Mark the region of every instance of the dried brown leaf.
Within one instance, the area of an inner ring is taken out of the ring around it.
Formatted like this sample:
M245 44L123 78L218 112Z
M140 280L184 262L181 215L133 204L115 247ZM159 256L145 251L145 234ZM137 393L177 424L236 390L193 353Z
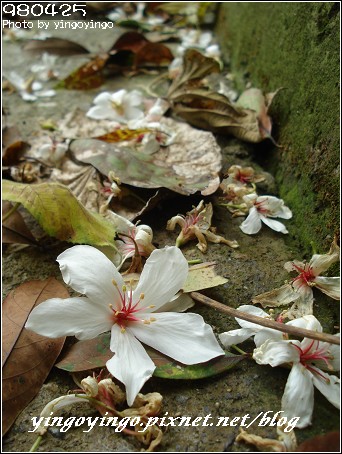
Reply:
M20 159L25 152L31 147L27 142L23 141L19 129L15 126L11 126L3 128L2 145L2 162L3 166L13 166L18 164Z
M65 338L51 339L41 336L24 328L25 323L31 310L43 301L56 297L67 298L69 294L64 285L52 277L44 281L28 281L12 291L3 302L3 385L3 435L7 432L19 414L37 394L51 369L63 346Z
M35 244L36 240L26 225L23 218L20 213L16 210L4 221L2 223L2 243L11 244ZM14 207L10 202L4 201L2 207L2 215L3 217Z
M66 56L88 54L89 52L86 48L79 44L69 40L53 37L49 37L44 40L38 39L33 39L26 42L23 47L23 50L34 54L38 54L46 52L52 54L62 56Z
M189 81L199 80L212 73L216 73L220 72L220 65L214 58L206 57L198 51L194 49L190 49L186 51L183 60L183 66L182 70L179 74L175 79L169 89L167 96L171 101L179 89L185 86L191 82Z

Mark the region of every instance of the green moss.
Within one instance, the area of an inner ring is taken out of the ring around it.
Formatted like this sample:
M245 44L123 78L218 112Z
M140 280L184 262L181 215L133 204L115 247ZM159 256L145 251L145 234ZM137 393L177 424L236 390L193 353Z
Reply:
M236 75L238 89L243 89L247 80L267 92L284 87L275 100L271 113L274 123L274 135L284 148L270 150L265 142L257 148L264 165L276 175L280 195L293 210L294 216L289 230L296 245L302 247L308 256L311 252L311 242L320 251L327 250L333 236L337 233L339 225L339 53L339 4L335 2L253 3L228 2L222 4L217 29L225 55L229 58L231 69Z

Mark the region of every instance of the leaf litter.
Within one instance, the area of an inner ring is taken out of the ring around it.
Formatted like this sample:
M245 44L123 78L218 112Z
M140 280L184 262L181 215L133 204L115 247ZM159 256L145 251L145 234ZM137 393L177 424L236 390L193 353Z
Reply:
M3 186L3 198L17 205L4 204L3 221L4 236L9 242L36 241L16 208L20 203L29 211L49 236L73 243L93 245L103 249L109 248L115 256L118 226L111 213L120 214L133 222L150 209L155 216L164 204L173 203L177 194L185 197L199 193L208 198L204 211L208 215L200 224L197 238L202 252L206 250L202 237L206 235L208 241L223 242L235 248L237 244L217 235L210 222L217 205L209 196L223 191L226 198L234 194L227 207L234 215L246 216L242 193L248 194L256 189L253 181L243 182L243 189L233 182L222 179L222 154L215 135L232 135L247 142L256 143L272 138L272 122L268 112L276 92L267 94L256 88L249 88L237 96L224 75L224 68L216 48L210 53L208 44L202 46L200 32L181 34L183 25L209 23L212 19L212 4L190 5L179 1L160 5L123 5L121 9L114 4L112 13L121 15L120 25L131 25L139 31L123 33L107 51L93 54L82 44L55 37L27 42L23 49L34 54L50 53L64 57L81 54L91 59L74 70L53 88L77 90L97 89L122 73L132 77L139 73L167 67L168 63L179 61L160 80L168 80L169 87L160 95L167 106L152 122L146 105L153 103L150 87L145 86L144 121L118 123L108 120L95 120L87 117L84 108L71 110L65 117L55 122L50 134L42 132L26 141L21 138L20 129L5 130L6 139L2 163L9 168ZM228 353L209 364L184 366L150 350L150 356L157 365L155 377L189 380L214 376L232 368L245 356ZM104 334L93 340L76 342L56 366L69 371L94 370L103 367L108 359L109 335ZM213 262L190 266L188 278L183 288L183 296L190 298L187 293L229 284L229 279L216 274ZM109 393L114 414L117 392L124 394L110 378L108 383L100 378L88 377L87 386L81 384L84 394L100 400L94 407L103 414L101 403L108 402L105 397ZM17 366L14 346L19 342L30 343L32 337L24 337L19 333L5 337L9 364ZM139 441L152 450L161 442L164 433L158 429ZM148 395L121 414L144 414L145 408L153 406ZM144 262L132 235L132 241L136 249L126 275L128 286L140 275L129 273L136 258L143 267ZM10 316L16 307L12 292L4 302L7 328L11 327ZM28 405L26 400L12 406L13 412L8 420L7 431L21 409ZM39 103L29 92L34 79L28 79L23 99ZM45 379L46 369L31 387L36 394ZM170 39L178 40L182 42L178 49L161 43ZM24 290L35 295L35 284L28 282ZM26 308L18 325L22 327L30 310ZM155 414L160 412L162 400L158 397L159 404L154 408ZM184 309L194 303L184 300ZM29 299L33 308L36 302L26 296L22 300ZM52 368L57 352L48 364ZM113 109L119 111L122 106L113 104ZM131 227L133 231L140 227L138 223ZM56 289L56 296L64 292ZM43 291L42 301L48 297ZM199 214L189 211L188 216ZM56 285L50 280L47 286ZM142 34L147 29L151 34Z

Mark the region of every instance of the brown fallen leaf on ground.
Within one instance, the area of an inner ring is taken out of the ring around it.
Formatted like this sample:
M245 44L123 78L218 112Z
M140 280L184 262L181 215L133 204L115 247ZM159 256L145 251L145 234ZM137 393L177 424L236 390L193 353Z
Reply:
M22 139L20 132L17 126L12 126L8 127L4 127L3 131L2 140L2 162L3 166L10 166L17 165L23 155L30 147L30 145Z
M7 219L2 222L2 243L11 244L36 244L36 240L26 225L23 218L17 210L12 212ZM2 217L6 216L12 209L13 211L13 206L10 202L4 201L2 205Z
M69 40L55 37L49 37L43 40L41 39L34 39L26 41L22 48L25 51L34 54L50 53L51 54L61 56L66 56L88 54L89 50L77 43Z
M246 90L234 104L228 97L215 91L208 89L205 85L204 77L220 71L220 65L216 60L203 56L200 52L193 50L188 50L183 57L183 69L170 86L167 97L171 104L175 113L190 124L203 129L222 134L229 134L247 142L257 143L267 138L272 140L271 133L272 124L268 112L271 102L278 91L265 95L258 89L254 88Z
M3 370L2 382L3 386L3 428L3 435L7 432L19 414L37 394L54 364L63 346L65 338L49 339L25 329L24 325L31 310L41 302L47 299L56 297L67 298L69 294L66 288L54 278L50 278L44 281L30 281L23 284L11 292L3 302L3 354L2 358Z
M189 195L199 191L205 196L215 192L220 183L218 173L221 168L221 151L214 136L209 132L197 130L184 123L180 123L168 118L163 118L161 124L170 129L175 135L173 143L168 146L162 147L156 152L152 154L148 154L138 151L134 147L123 146L107 143L93 139L82 139L71 141L70 149L76 159L84 163L91 164L103 174L107 175L112 170L122 183L144 188L155 188L164 187L181 194Z

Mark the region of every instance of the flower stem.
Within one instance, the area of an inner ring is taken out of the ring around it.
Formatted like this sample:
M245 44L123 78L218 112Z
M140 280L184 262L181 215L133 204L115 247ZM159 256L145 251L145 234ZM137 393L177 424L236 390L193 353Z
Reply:
M277 322L272 320L260 317L237 310L216 301L197 292L190 292L190 295L194 300L234 317L249 321L250 322L296 336L300 337L304 337L321 341L330 343L331 344L340 345L340 338L334 335L314 331L296 327Z
M191 265L199 264L203 262L202 259L195 259L193 260L188 260L188 264Z
M237 351L239 353L243 355L249 355L249 354L241 349L237 346L235 345L231 345L231 347Z
M42 435L39 435L34 443L30 449L29 452L36 452L36 451L40 444L43 438Z

